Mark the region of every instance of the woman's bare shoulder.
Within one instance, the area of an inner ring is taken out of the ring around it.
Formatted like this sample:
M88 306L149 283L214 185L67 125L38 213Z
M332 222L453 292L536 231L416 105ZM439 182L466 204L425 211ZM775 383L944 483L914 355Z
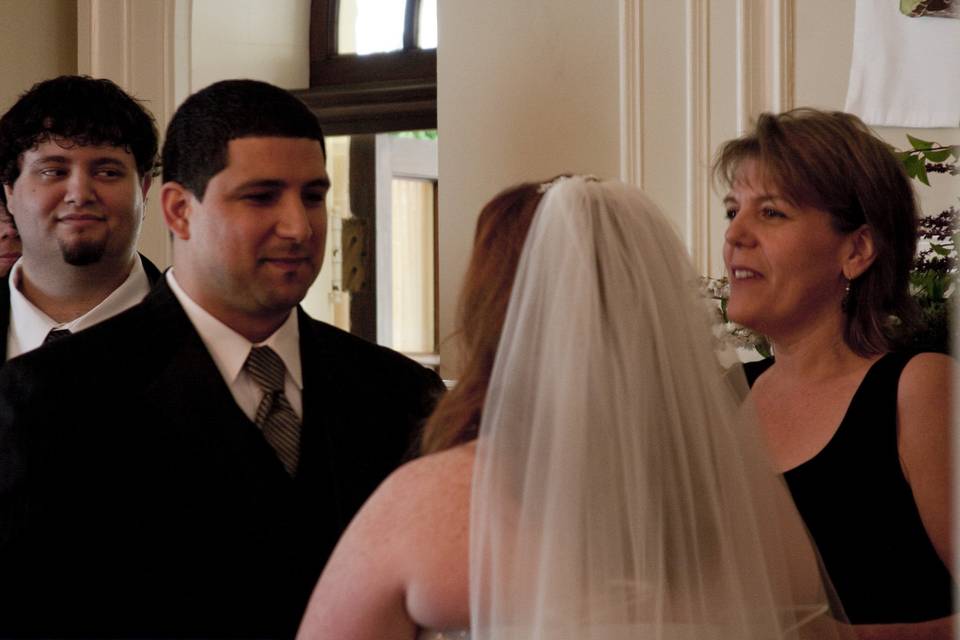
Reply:
M937 353L920 353L911 358L902 371L898 385L897 402L901 447L905 445L909 446L914 438L929 442L935 431L946 432L948 428L955 363L949 356Z
M475 449L471 443L416 459L395 470L381 485L362 509L368 513L363 515L370 528L376 531L394 551L392 561L404 565L402 572L406 577L418 573L424 566L424 554L429 557L431 545L445 546L450 544L450 534L462 530L465 536L468 515Z
M406 606L411 618L423 627L442 628L464 627L469 621L468 596L469 515L475 448L471 443L415 460L402 467L385 483L383 500L392 502L395 511L393 522L402 522L402 573L405 577Z
M357 514L338 543L314 593L301 632L323 638L328 630L336 629L339 637L383 637L380 631L387 628L408 631L417 626L441 629L467 623L467 538L473 457L472 447L466 445L411 461L395 470L375 491Z
M900 393L921 393L925 391L950 385L954 371L955 363L954 359L941 353L926 352L917 354L911 358L904 368L900 380Z
M400 467L387 478L377 492L384 494L381 499L393 503L406 502L407 508L428 508L438 500L442 501L453 495L460 495L464 489L469 493L472 477L475 449L473 442L443 451L427 455L409 462Z

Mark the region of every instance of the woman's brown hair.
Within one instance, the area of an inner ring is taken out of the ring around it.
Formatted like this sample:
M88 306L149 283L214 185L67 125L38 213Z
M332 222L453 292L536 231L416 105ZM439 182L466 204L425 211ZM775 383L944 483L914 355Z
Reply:
M755 160L761 169L765 180L798 206L809 206L829 212L836 230L848 234L866 223L871 230L877 254L873 264L852 282L844 307L846 319L843 339L858 354L867 356L894 349L896 336L915 325L916 306L909 292L909 274L916 248L918 208L910 180L889 145L877 138L859 118L850 114L803 108L779 114L762 113L750 133L721 145L713 165L714 179L731 187L744 160ZM901 325L896 330L890 321L890 316L895 316Z
M420 451L425 454L446 449L476 438L488 386L514 280L525 240L541 197L540 183L523 183L500 193L484 206L479 215L472 254L458 302L456 335L463 359L463 366L456 385L442 398L425 426Z

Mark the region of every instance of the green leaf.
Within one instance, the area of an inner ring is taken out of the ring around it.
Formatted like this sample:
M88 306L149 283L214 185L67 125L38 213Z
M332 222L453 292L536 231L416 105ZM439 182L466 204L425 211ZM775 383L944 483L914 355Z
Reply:
M948 157L950 157L951 153L950 149L941 149L943 150L931 151L927 151L923 153L926 159L931 162L938 163L946 161Z
M925 170L923 163L916 155L912 155L904 160L904 166L909 177L914 178L919 180L919 177L921 170Z
M950 248L939 244L931 243L930 246L931 250L937 254L945 257L949 255L951 250Z
M918 159L917 165L918 169L916 177L919 181L928 186L930 185L927 175L927 171L924 163Z
M921 150L929 149L933 144L932 142L923 140L910 135L911 134L906 134L906 136L915 150Z

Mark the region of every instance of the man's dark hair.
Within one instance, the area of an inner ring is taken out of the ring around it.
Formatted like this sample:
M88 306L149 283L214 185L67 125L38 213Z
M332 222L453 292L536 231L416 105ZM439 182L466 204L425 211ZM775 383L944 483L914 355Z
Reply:
M228 165L228 144L231 140L248 137L279 137L316 139L326 154L323 135L319 122L306 105L287 91L267 83L253 80L225 80L211 85L188 97L177 110L168 126L162 156L164 182L173 181L188 189L197 198L202 200L209 180Z
M16 103L0 118L0 182L11 186L20 175L20 162L22 154L45 142L53 140L65 148L72 146L106 145L123 148L134 156L140 178L155 175L158 159L158 132L152 115L137 101L110 80L84 76L66 75L38 83L20 97Z

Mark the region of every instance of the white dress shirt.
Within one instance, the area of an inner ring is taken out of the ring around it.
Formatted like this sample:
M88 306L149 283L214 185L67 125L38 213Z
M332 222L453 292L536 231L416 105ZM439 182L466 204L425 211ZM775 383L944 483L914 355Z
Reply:
M278 354L286 367L284 393L295 413L302 419L303 414L302 389L303 389L298 320L296 308L292 309L284 324L263 342L253 343L220 321L193 300L179 285L172 268L165 273L168 283L206 347L238 405L252 422L258 407L264 395L263 391L243 367L252 347L269 346Z
M126 279L100 303L83 315L69 322L59 323L32 304L20 291L22 276L22 256L12 267L9 275L10 307L10 318L7 333L7 347L6 358L9 359L39 347L52 329L65 329L75 333L112 317L139 303L150 290L150 284L140 258L137 256Z

